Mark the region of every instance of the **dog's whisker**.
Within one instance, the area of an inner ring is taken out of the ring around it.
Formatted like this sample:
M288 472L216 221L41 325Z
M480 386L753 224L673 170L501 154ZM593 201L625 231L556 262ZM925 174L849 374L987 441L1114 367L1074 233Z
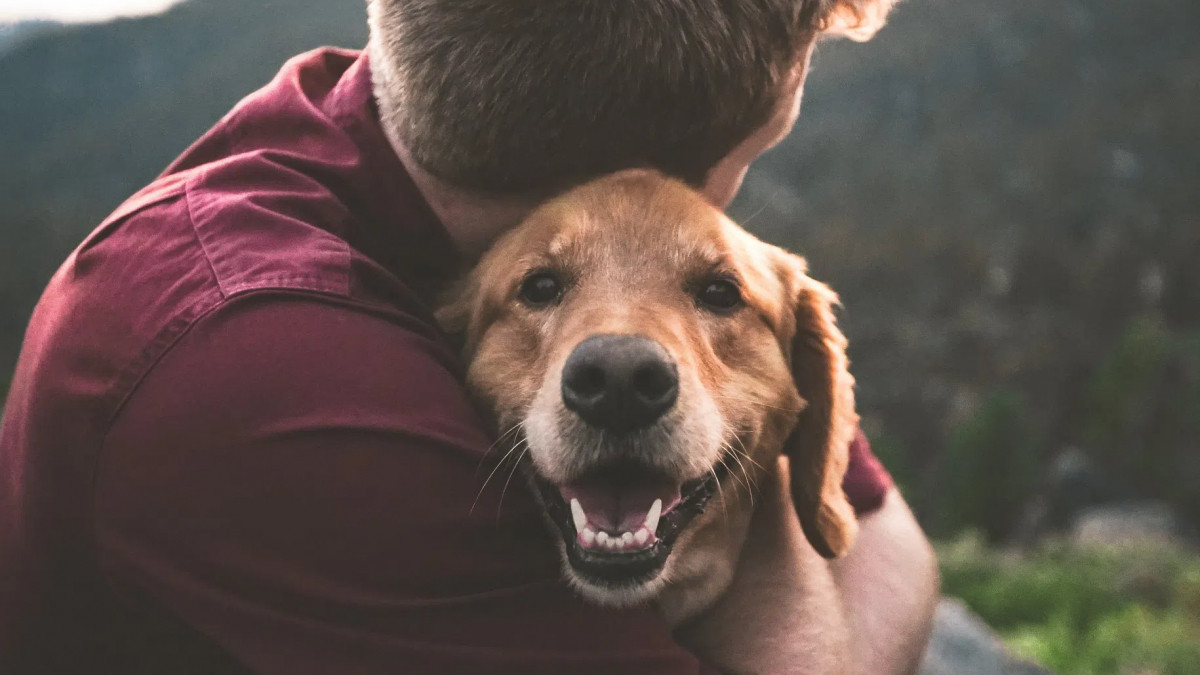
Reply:
M722 449L726 455L738 463L739 467L742 467L743 472L743 476L738 476L737 474L731 470L731 474L733 478L746 487L748 491L752 488L751 487L748 481L743 479L744 475L748 480L748 475L745 474L745 469L737 455L737 451L733 447L728 441L722 441Z
M752 509L755 503L754 487L748 471L739 454L727 441L724 446L730 451L730 455L737 463L738 467L742 473L742 477L737 479L746 487ZM731 471L731 475L737 476L736 472Z
M468 515L472 514L489 482L502 467L507 460L520 448L528 446L528 440L524 438L516 443L500 458L479 489L470 509Z
M719 477L715 470L715 466L709 467L709 471L713 476L720 500L722 505L723 517L724 520L728 521L727 503L723 491Z
M482 454L476 469L477 473L484 464L490 454L502 444L506 439L509 436L521 428L523 423L517 422L511 427L499 436Z
M750 471L743 460L743 458L755 466L761 468L745 449L743 442L738 434L732 434L732 439L737 442L740 449L734 448L732 443L726 440L725 445L731 456L737 463L745 482L752 508L755 502L754 487L754 482L750 475Z
M735 434L733 437L740 447L740 455L748 461L754 466L760 470L765 470L765 468L754 459L746 448L739 434Z
M750 433L753 429L740 429L732 427L726 427L726 437L731 438L738 444L738 448L735 452L748 461L757 469L765 471L765 467L755 460L746 447L743 438L743 434Z
M499 519L505 494L512 479L519 467L522 460L529 451L528 443L526 443L524 448L513 464L513 466L503 487L501 493L498 503L496 515L498 520Z

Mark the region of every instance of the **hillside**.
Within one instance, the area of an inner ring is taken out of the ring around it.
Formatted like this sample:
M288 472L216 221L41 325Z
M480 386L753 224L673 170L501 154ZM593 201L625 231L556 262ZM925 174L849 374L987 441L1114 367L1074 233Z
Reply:
M1200 23L1200 4L1176 0L1013 0L1002 3L914 0L900 7L888 28L867 45L834 42L819 49L798 130L760 164L735 209L758 233L810 256L813 269L841 291L865 422L904 479L928 526L947 531L970 521L999 539L1014 533L1032 493L1045 490L1041 468L1067 448L1077 447L1100 462L1112 479L1109 497L1163 497L1200 521L1200 189L1200 45L1193 36Z
M866 45L828 42L819 49L797 131L756 168L734 210L756 233L808 255L815 273L842 292L865 424L928 526L941 532L976 524L998 539L1014 534L1030 497L1044 488L1041 468L1067 447L1079 447L1117 477L1115 493L1164 498L1200 522L1200 264L1200 42L1200 6L1189 0L1013 0L1003 3L908 0L877 40ZM114 206L148 180L241 97L268 80L285 58L320 44L361 45L366 33L361 2L192 0L162 16L43 31L0 51L0 229L0 374L9 372L26 318L41 287L59 261Z

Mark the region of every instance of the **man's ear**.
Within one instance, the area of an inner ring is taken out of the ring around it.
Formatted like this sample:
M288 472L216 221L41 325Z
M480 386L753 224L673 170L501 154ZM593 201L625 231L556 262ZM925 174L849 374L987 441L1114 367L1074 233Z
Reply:
M900 0L833 0L833 5L826 15L822 28L822 35L834 37L843 37L862 42L871 39L885 23L890 10Z
M826 558L838 557L849 550L857 530L856 516L843 491L842 485L849 459L849 447L857 428L852 378L845 353L846 339L835 324L834 309L839 300L831 289L805 275L803 260L791 255L790 275L794 312L794 331L790 341L790 365L795 386L805 405L782 451L789 457L793 501L805 534L816 551Z

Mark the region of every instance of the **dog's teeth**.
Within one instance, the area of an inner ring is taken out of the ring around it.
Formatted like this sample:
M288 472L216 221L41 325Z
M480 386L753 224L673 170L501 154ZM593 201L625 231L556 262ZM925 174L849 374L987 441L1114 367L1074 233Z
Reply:
M575 527L577 532L582 532L587 526L588 522L586 514L581 505L578 499L574 498L570 500L570 507Z
M647 530L651 533L656 533L663 506L661 498L654 501L647 514L644 525Z
M581 538L585 547L590 547L596 542L597 534L589 528L585 527L580 533Z
M650 533L647 529L643 527L637 531L637 533L633 535L633 539L639 547L643 545L649 540Z
M621 538L622 545L628 547L634 540L634 535L630 532L624 532Z
M603 531L601 531L595 534L595 542L602 546L606 546L607 542L609 541L609 537L607 533Z

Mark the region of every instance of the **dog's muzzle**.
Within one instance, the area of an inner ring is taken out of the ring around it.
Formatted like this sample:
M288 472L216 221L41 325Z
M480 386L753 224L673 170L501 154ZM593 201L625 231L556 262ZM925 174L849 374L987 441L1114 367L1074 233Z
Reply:
M647 337L627 335L596 335L583 340L565 360L561 377L562 404L601 439L589 456L589 467L561 485L539 479L538 486L549 513L562 534L571 566L589 581L606 586L630 586L652 580L662 568L680 531L702 510L716 488L719 473L686 483L653 466L645 453L657 445L650 439L655 433L662 435L662 421L675 406L679 395L679 378L676 365L662 346Z

